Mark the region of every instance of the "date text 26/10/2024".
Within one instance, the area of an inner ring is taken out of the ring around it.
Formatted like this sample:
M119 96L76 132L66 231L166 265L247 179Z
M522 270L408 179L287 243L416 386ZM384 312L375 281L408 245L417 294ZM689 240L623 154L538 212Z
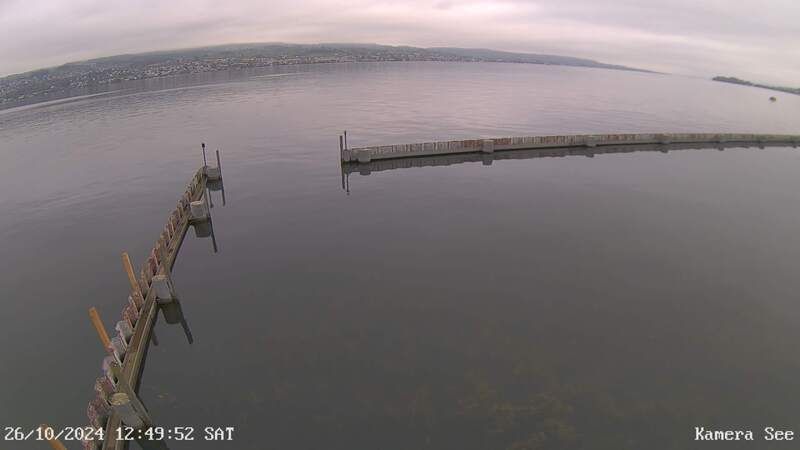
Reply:
M119 441L149 440L156 441L168 440L185 441L203 440L208 441L234 441L235 427L213 427L209 426L201 428L190 426L163 427L159 426L139 429L123 426L112 431L113 437ZM20 441L35 440L39 441L52 440L77 441L85 440L94 441L102 441L106 439L106 429L90 427L66 427L59 429L47 426L43 426L32 428L27 428L19 426L9 426L3 428L4 436L3 441Z

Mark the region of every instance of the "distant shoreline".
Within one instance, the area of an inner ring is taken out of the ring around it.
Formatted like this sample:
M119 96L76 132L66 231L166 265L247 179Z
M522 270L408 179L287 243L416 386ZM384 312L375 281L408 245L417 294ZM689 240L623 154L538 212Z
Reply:
M236 69L248 69L301 64L367 62L487 62L553 65L645 72L652 71L567 56L508 52L485 49L453 48L448 47L430 48L368 44L295 44L271 43L267 44L241 44L113 56L66 64L0 78L0 109L46 101L72 90L90 90L120 82L160 78L177 75L208 73Z
M711 80L715 81L746 86L755 87L796 95L800 95L800 88L794 88L778 86L774 86L766 85L755 83L745 80L734 77L720 76L716 76Z

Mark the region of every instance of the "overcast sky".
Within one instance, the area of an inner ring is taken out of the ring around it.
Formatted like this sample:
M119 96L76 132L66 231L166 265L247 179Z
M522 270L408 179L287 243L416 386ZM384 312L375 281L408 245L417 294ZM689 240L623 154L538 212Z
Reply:
M225 43L274 41L302 43L333 42L356 42L426 46L484 47L503 50L567 55L661 71L706 77L719 74L732 75L763 82L800 86L800 0L510 0L506 1L414 0L127 0L0 0L0 76L71 61L124 53Z

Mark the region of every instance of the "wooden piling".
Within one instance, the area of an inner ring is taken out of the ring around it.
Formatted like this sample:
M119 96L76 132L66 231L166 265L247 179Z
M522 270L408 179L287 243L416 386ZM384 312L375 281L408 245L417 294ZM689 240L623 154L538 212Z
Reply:
M97 332L104 349L109 349L111 346L111 340L95 307L89 308L89 315L92 322Z
M54 450L67 450L67 448L57 439L55 437L51 439L47 439L45 435L45 430L52 429L51 427L45 424L40 424L39 429L43 436Z
M144 301L144 298L141 291L139 283L136 278L134 270L129 256L127 252L123 252L121 257L122 257L123 266L128 278L133 295L138 307L141 307Z

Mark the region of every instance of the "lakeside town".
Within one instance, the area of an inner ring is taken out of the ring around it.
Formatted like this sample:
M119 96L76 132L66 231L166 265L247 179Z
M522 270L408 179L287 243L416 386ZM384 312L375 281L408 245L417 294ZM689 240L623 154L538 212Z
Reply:
M425 48L368 44L279 44L240 44L135 54L120 55L64 64L56 67L41 69L0 78L0 109L69 97L104 92L116 83L181 75L302 64L370 62L427 61L450 62L494 62L555 65L649 72L646 70L567 56L519 53L480 49L442 47L438 48ZM800 89L759 84L733 77L717 76L712 80L767 89L800 95Z
M296 64L363 62L420 61L465 62L496 62L561 65L624 70L640 70L623 66L608 64L586 59L563 56L505 52L481 49L443 48L419 48L415 47L356 44L327 44L311 45L289 44L241 44L191 49L115 56L65 64L57 67L38 70L0 78L0 108L9 107L62 97L91 93L90 88L102 88L114 83L178 75Z

